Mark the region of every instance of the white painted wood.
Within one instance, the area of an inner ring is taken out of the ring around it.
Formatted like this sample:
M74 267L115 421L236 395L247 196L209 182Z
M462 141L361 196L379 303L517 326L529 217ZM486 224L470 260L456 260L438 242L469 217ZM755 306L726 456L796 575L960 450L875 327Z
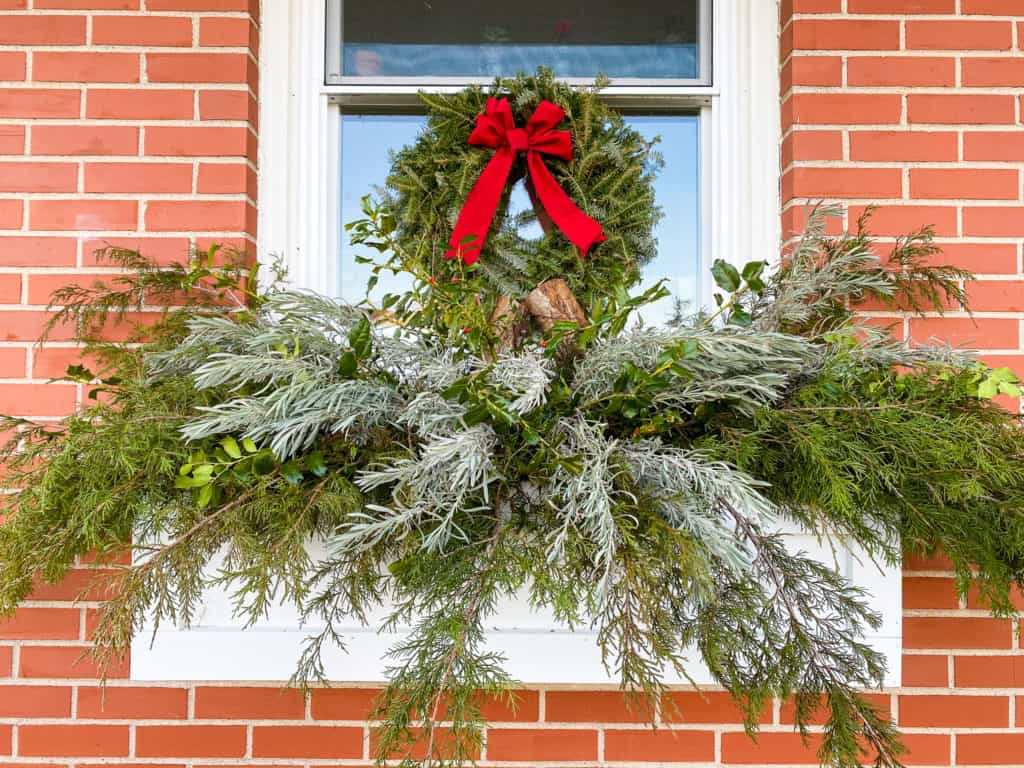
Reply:
M324 85L324 5L322 0L267 0L263 3L260 156L259 257L277 255L283 259L295 285L334 295L338 285L339 102L394 103L415 93L408 85L374 90ZM714 3L714 84L707 88L679 88L666 97L664 89L629 87L612 89L608 96L614 103L695 105L701 108L702 273L717 256L740 264L755 258L776 259L780 242L779 191L778 2L763 0L719 0ZM305 636L317 627L300 627L295 612L280 607L258 626L244 631L232 616L226 593L212 592L194 629L163 628L153 637L141 632L131 647L131 675L136 680L283 680L291 676ZM567 631L547 615L532 612L523 600L506 603L491 624L490 643L507 656L509 672L526 683L614 684L601 665L592 631ZM901 650L901 582L899 569L879 569L848 551L826 552L812 536L792 535L792 546L815 552L871 591L886 623L869 641L888 659L887 685L899 686ZM340 681L378 681L383 679L383 653L400 635L380 636L371 627L347 627L348 653L330 649L326 656L329 676ZM712 683L695 653L689 672L699 682ZM711 297L710 277L702 286L702 302Z

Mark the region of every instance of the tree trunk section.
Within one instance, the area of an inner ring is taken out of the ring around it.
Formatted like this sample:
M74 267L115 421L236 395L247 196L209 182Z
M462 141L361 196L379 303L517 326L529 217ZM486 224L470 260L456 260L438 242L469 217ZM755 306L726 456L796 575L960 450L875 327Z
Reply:
M527 313L533 317L542 331L549 331L556 322L564 321L576 323L581 326L587 324L586 315L564 279L560 278L552 278L542 283L524 299L523 305Z

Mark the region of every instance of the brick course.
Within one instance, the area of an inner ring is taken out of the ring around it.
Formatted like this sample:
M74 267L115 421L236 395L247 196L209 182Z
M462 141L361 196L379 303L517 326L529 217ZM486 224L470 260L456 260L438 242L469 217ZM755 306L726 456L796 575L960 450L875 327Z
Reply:
M44 349L34 348L50 289L103 272L91 252L105 243L135 247L168 263L212 241L254 244L258 20L252 0L0 0L0 411L46 418L67 413L82 395L76 386L45 383L78 357L59 328ZM950 261L980 273L970 291L977 313L909 319L881 310L867 312L873 323L896 323L895 335L917 341L941 339L982 349L988 362L1024 370L1021 324L1024 317L1024 128L1022 122L1024 7L1018 0L782 0L781 70L783 87L782 218L786 236L796 233L808 204L824 197L848 203L848 222L877 201L871 230L884 239L932 223ZM105 694L98 688L95 664L82 655L102 594L72 604L96 566L83 564L61 585L41 586L15 615L0 622L0 751L4 766L191 765L273 760L275 765L368 764L374 733L367 720L375 691L365 688L316 689L310 699L266 685L132 684L126 662L114 668ZM935 558L910 560L904 574L904 687L877 697L905 728L909 765L994 765L1019 762L1024 750L1024 653L1009 621L992 619L976 602L957 599L948 562ZM515 711L497 701L484 705L493 722L481 757L488 763L815 764L816 733L807 747L791 732L789 709L777 701L759 715L764 731L756 746L743 735L736 708L722 692L673 691L665 702L659 731L645 729L617 691L525 690Z

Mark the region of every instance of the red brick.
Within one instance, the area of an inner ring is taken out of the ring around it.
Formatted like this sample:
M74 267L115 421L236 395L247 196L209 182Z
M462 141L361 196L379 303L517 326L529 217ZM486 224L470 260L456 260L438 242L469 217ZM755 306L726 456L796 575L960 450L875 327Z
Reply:
M11 646L0 646L0 677L10 677L13 672L13 650Z
M971 132L964 132L963 144L964 160L1024 161L1024 131L997 131Z
M61 646L23 646L20 650L19 676L25 678L62 679L98 679L99 673L96 664L88 655L83 656L83 652L87 652L89 648ZM128 677L127 662L120 662L108 671L107 677L111 679ZM55 385L44 385L50 387Z
M1000 237L1020 238L1024 219L1024 207L965 207L963 211L963 227L965 236Z
M254 121L257 111L255 102L247 91L239 90L202 90L199 95L199 115L201 120L229 120Z
M64 718L71 716L71 687L16 685L10 686L0 685L0 718Z
M163 46L188 47L192 46L192 20L188 18L147 15L143 16L93 16L92 41L94 45L128 46L137 47L159 47ZM151 3L148 7L152 9Z
M22 225L23 215L23 204L21 200L0 199L0 230L7 230L20 229Z
M134 155L138 153L139 137L139 129L131 126L61 125L34 125L32 131L32 155Z
M739 723L743 722L743 713L728 693L716 692L683 691L666 694L662 706L662 717L665 722L690 724ZM766 705L757 718L757 723L770 723L772 718L770 705Z
M137 10L141 7L139 0L34 0L33 7L37 9L43 8L50 9L67 9L78 10L82 9L93 10Z
M14 15L5 16L0 29L0 45L40 45L51 46L84 44L86 40L86 16L29 14L20 16Z
M8 162L0 162L0 192L74 192L77 188L78 166L74 163Z
M33 55L33 81L106 83L133 83L139 81L140 63L138 54L105 53L47 52L40 51Z
M874 168L796 167L782 176L782 189L784 198L797 197L813 198L830 197L845 197L876 199L901 197L902 192L902 171L896 168Z
M311 700L311 715L314 720L366 720L374 710L376 701L380 691L372 689L346 688L324 688L313 690Z
M682 730L678 731L662 729L655 731L649 728L641 730L605 730L605 759L610 761L633 762L714 762L714 733L710 731Z
M147 76L150 82L185 83L245 83L248 78L249 58L247 54L237 53L173 53L157 54L151 53L146 55L147 65Z
M246 18L209 17L200 19L199 44L203 46L245 47L250 45L250 40L254 30L252 22Z
M859 56L849 58L847 62L847 84L853 86L953 86L955 82L955 58L914 57L889 57Z
M792 123L803 124L832 124L845 125L899 123L902 109L901 97L897 94L798 93L793 95L788 101L791 105Z
M956 735L957 765L1009 765L1018 763L1024 751L1024 733L1001 733L972 734L962 733Z
M87 719L184 719L187 715L187 690L182 688L140 687L127 687L107 686L106 688L94 687L81 687L78 691L77 717Z
M954 609L958 607L959 600L954 579L927 577L906 577L902 579L903 599L903 608L908 609Z
M230 687L198 687L195 692L195 717L199 719L303 719L305 712L305 703L301 690L291 689L228 686Z
M87 163L85 167L85 192L186 193L191 191L193 166L189 163L112 163Z
M991 367L1010 367L1015 373L1024 374L1024 357L1017 355L983 355L979 358L987 365ZM990 600L982 596L975 582L968 590L967 599L967 608L972 609L982 609L989 610L991 606ZM1019 611L1024 609L1024 594L1019 586L1011 586L1009 592L1009 598L1014 607Z
M1012 96L1004 95L924 94L911 94L907 96L909 122L921 124L994 124L1013 123L1015 119L1014 101Z
M29 118L78 118L80 111L80 94L79 90L62 89L7 88L0 88L0 117Z
M57 237L36 237L6 236L0 238L0 266L74 266L76 259L76 242L73 238Z
M877 21L798 19L793 22L793 45L796 50L897 50L900 46L900 33L899 22L894 20Z
M962 14L994 15L1011 16L1019 15L1021 10L1019 0L961 0L962 5L961 10Z
M650 717L638 703L630 704L623 693L616 691L549 691L546 695L545 720L551 722L648 722Z
M26 56L24 52L10 51L0 51L0 81L24 81L26 74Z
M838 13L841 9L841 0L783 0L782 5L782 16L783 20L788 20L795 13Z
M33 342L38 341L52 314L44 311L30 311L10 312L6 314L3 324L0 328L0 340L9 341L26 341ZM48 337L52 341L64 341L71 340L73 336L73 328L66 326L55 327ZM51 391L56 392L59 388L53 385L47 385L51 388L44 390L49 398Z
M146 154L152 156L182 156L195 157L202 156L223 157L236 156L245 158L249 133L246 127L206 127L202 126L172 127L164 126L148 128L146 134Z
M1009 50L1012 45L1012 28L1010 23L1001 21L911 20L906 23L906 45L909 50L955 50L959 51L976 49L995 50Z
M842 58L838 56L794 56L786 64L788 72L783 75L790 77L790 85L817 86L837 86L842 84ZM784 87L784 91L789 89Z
M902 685L908 687L948 687L950 683L947 657L942 655L906 655L902 656Z
M955 14L955 0L848 0L848 13L889 14Z
M747 764L817 764L817 750L820 740L820 734L811 734L806 745L798 733L760 733L755 741L742 732L722 733L722 762L728 764L732 763Z
M425 761L430 743L426 733L421 728L410 728L410 741L398 749L393 749L387 754L388 764L397 764L401 760L403 765L408 765L410 761ZM440 727L433 733L433 752L435 757L449 753L455 743L453 735L449 729ZM370 754L377 756L380 752L380 729L374 728L370 729L369 749ZM474 762L479 759L479 750L471 746L467 749L470 759Z
M957 211L953 206L883 205L874 210L869 221L869 228L874 235L885 236L900 236L925 226L932 226L939 237L955 237L957 233ZM864 212L865 206L849 206L848 217L850 221L856 221Z
M1014 655L1006 656L959 656L954 659L954 685L960 688L1024 688L1024 656Z
M22 725L19 727L18 744L19 756L32 757L124 757L128 755L129 737L129 727L125 725Z
M1024 282L1016 281L988 281L980 280L967 283L969 306L973 311L1024 311Z
M902 162L925 161L941 161L952 162L958 160L958 134L951 132L911 131L876 131L866 130L849 132L850 154L850 161L893 161Z
M176 725L158 726L137 726L135 753L137 757L243 757L246 749L246 734L245 727L240 725Z
M963 85L970 87L1019 87L1024 86L1024 61L1004 57L992 58L964 58L962 65L963 71L962 75Z
M197 192L201 194L242 194L247 192L248 186L248 168L245 164L225 163L200 163L197 179Z
M147 0L147 8L154 10L179 11L214 11L218 12L241 11L251 11L250 0Z
M98 569L75 568L68 571L58 583L36 581L28 599L46 601L72 601L76 600L99 601L110 595L105 580L113 575L114 571ZM68 364L81 361L81 350L52 347L40 347L34 351L33 362L33 375L40 378L54 378L64 374ZM59 368L54 364L57 359L63 361ZM46 360L53 361L48 366Z
M924 648L1002 649L1009 648L1011 643L1011 626L1008 620L977 617L926 617L915 616L903 618L904 648ZM914 332L914 324L937 326L935 330L941 332L942 328L963 319L959 318L933 318L921 319L911 318L912 334L917 340L927 340L927 331L923 334ZM982 332L986 347L999 347L1006 337ZM934 333L930 335L949 339L950 343L957 344L957 336L953 333ZM989 319L978 321L979 330L1000 321ZM1016 326L1016 320L1005 321ZM1017 346L1015 338L1013 347ZM1016 329L1013 334L1016 338Z
M592 761L597 759L597 731L588 729L490 729L487 735L487 758L492 761Z
M52 230L85 231L105 230L122 231L136 229L138 214L138 203L132 200L100 200L96 199L62 200L31 200L29 214L30 228L37 230Z
M134 250L146 257L154 260L163 265L169 265L173 263L185 263L189 254L189 239L180 237L162 237L131 236L127 237L112 237L94 240L84 240L82 246L82 266L104 265L108 267L110 262L96 258L96 252L109 246Z
M246 231L247 205L244 201L173 201L158 200L149 202L146 213L146 231Z
M25 127L17 125L0 125L0 155L9 154L23 154L25 149Z
M175 120L188 120L193 118L194 110L194 93L190 90L172 90L88 89L86 113L89 118L100 119Z
M910 169L910 196L916 199L990 199L1015 200L1019 198L1019 176L1017 170L1007 169Z
M0 617L0 639L22 639L45 640L77 639L79 635L80 611L76 608L37 608L23 607L15 610L12 616ZM43 385L0 384L0 412L24 415L46 415L55 413L53 408L59 405L74 405L74 388L69 386L54 386L50 398L43 397ZM70 400L65 396L71 394Z
M0 304L16 304L20 303L21 286L21 276L16 274L0 274Z
M318 725L314 726L256 726L253 730L253 758L291 758L334 759L357 758L362 756L363 736L363 727L334 727Z
M0 377L11 378L20 378L26 375L26 348L0 348ZM0 677L5 677L3 670L4 656L0 651Z
M902 739L906 752L900 756L901 761L907 766L930 765L938 765L945 766L950 764L951 746L951 736L943 734L927 734L915 733L913 734L902 734Z
M493 723L504 722L533 722L539 720L539 695L537 691L519 690L514 693L514 698L511 702L505 698L485 697L480 703L480 710L483 717L488 721Z
M986 696L908 695L900 695L899 700L900 725L904 727L945 727L968 728L1005 727L1009 726L1009 697Z
M793 130L783 141L782 148L782 166L786 169L793 161L808 160L841 160L843 156L842 132L838 131Z
M0 726L0 753L8 755L12 754L13 750L13 728L9 725Z

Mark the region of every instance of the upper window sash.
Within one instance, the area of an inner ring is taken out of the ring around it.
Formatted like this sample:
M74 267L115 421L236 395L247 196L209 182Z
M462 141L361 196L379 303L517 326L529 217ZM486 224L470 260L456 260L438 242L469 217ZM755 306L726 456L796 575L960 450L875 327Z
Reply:
M537 65L551 64L566 83L584 86L593 82L586 59L586 48L633 47L641 53L636 59L652 63L651 70L664 66L652 59L650 49L660 44L675 50L674 55L681 61L687 61L684 67L695 70L692 76L630 76L617 73L597 56L593 71L607 71L611 76L611 86L650 89L650 95L710 88L713 84L712 67L712 0L676 0L682 22L694 25L692 45L688 41L647 44L626 40L620 44L614 40L602 41L594 46L561 46L565 49L577 48L563 63L586 70L588 76L565 76L556 63L539 60L528 65L507 54L530 48L560 45L528 41L522 44L457 42L450 44L449 56L441 51L436 59L446 67L455 67L458 61L473 61L488 48L496 50L502 45L508 45L508 50L497 52L506 62L495 62L492 69L500 70L477 76L429 71L430 45L427 39L420 43L394 45L394 50L406 45L409 52L424 59L415 68L415 74L394 74L395 69L387 66L386 53L392 43L368 44L357 51L350 45L346 56L344 0L324 0L326 13L325 62L324 84L330 86L356 86L369 92L376 88L385 93L409 87L442 89L491 82L495 75L513 75L515 69L533 70ZM363 74L349 72L358 60L357 55L362 57ZM384 25L390 15L374 3ZM572 30L572 19L565 19L556 23ZM629 60L626 50L619 50L620 60ZM695 51L684 53L678 49L694 47ZM474 13L474 7L467 3L467 13ZM644 20L641 8L635 18ZM500 38L502 33L496 31L491 37Z

